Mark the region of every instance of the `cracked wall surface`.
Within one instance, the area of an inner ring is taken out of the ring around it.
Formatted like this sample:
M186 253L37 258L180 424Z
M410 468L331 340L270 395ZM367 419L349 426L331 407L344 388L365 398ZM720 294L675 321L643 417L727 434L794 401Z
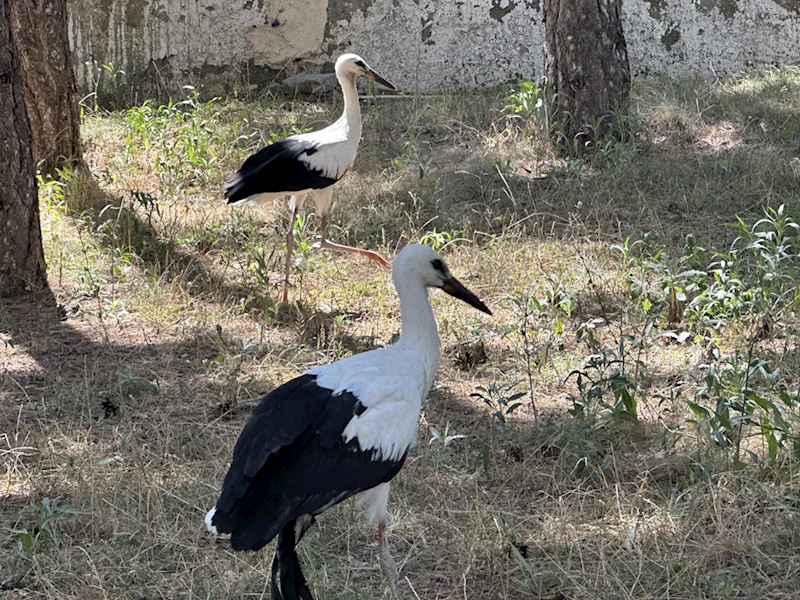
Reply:
M124 71L126 84L146 92L155 88L176 89L187 83L215 92L243 90L295 72L329 70L337 55L348 50L361 54L374 68L405 90L422 92L493 86L517 77L534 78L544 73L544 27L540 0L68 0L70 30L80 86L86 94L94 89L99 74L108 81L109 72L101 66L113 64L115 70ZM800 62L800 0L623 0L622 10L631 68L635 75L709 74L741 70L754 64L795 64Z

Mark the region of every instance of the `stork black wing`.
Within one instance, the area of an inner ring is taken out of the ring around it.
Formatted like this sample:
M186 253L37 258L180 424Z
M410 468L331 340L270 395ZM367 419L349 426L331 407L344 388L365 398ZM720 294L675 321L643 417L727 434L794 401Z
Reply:
M364 452L359 448L357 438L345 443L341 435L347 424L363 407L352 393L346 392L336 396L316 384L316 376L304 375L283 385L264 397L247 422L234 449L233 461L226 477L212 522L220 533L231 533L232 546L238 550L257 550L271 541L286 524L305 514L318 514L329 507L357 493L374 487L393 478L404 464L405 456L393 461L374 459L372 451Z
M332 185L337 180L326 176L319 170L310 169L302 159L303 156L309 156L317 152L317 145L312 142L300 141L289 138L265 147L248 158L239 170L228 178L223 187L228 203L239 202L257 194L268 193L288 193L310 189L321 189Z

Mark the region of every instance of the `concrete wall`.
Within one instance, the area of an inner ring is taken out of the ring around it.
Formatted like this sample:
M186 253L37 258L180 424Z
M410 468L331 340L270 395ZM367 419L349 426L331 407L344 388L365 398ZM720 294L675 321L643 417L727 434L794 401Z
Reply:
M346 50L360 53L376 70L407 91L428 91L492 86L520 76L531 78L543 74L544 28L540 0L68 0L71 38L76 59L79 84L85 92L91 91L100 72L109 81L101 65L111 63L125 72L125 82L147 94L155 89L173 90L190 83L215 93L237 91L276 80L295 72L329 70L335 57ZM622 0L625 32L633 74L701 74L736 71L759 63L800 63L800 0Z

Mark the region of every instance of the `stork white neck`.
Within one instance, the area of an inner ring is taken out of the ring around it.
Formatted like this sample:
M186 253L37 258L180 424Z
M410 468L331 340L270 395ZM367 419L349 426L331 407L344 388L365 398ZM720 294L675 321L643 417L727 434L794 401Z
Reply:
M440 355L440 342L437 326L429 300L428 289L417 281L400 278L395 278L395 284L400 301L401 313L401 335L396 347L414 355L415 362L419 359L419 364L423 368L427 391L432 384L439 367Z
M344 100L344 109L342 114L336 123L346 129L347 138L358 144L360 140L362 127L358 94L354 75L349 73L337 73L336 75L342 89Z

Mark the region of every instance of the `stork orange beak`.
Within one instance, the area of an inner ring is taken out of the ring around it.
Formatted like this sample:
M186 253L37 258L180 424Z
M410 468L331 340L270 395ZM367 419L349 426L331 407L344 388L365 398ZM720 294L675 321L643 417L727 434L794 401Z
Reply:
M364 72L364 76L369 79L380 85L385 87L393 91L397 91L396 87L385 79L371 68L367 67L366 71Z
M477 309L487 314L491 315L492 313L488 307L469 290L455 278L451 276L440 288L448 294L465 302Z

